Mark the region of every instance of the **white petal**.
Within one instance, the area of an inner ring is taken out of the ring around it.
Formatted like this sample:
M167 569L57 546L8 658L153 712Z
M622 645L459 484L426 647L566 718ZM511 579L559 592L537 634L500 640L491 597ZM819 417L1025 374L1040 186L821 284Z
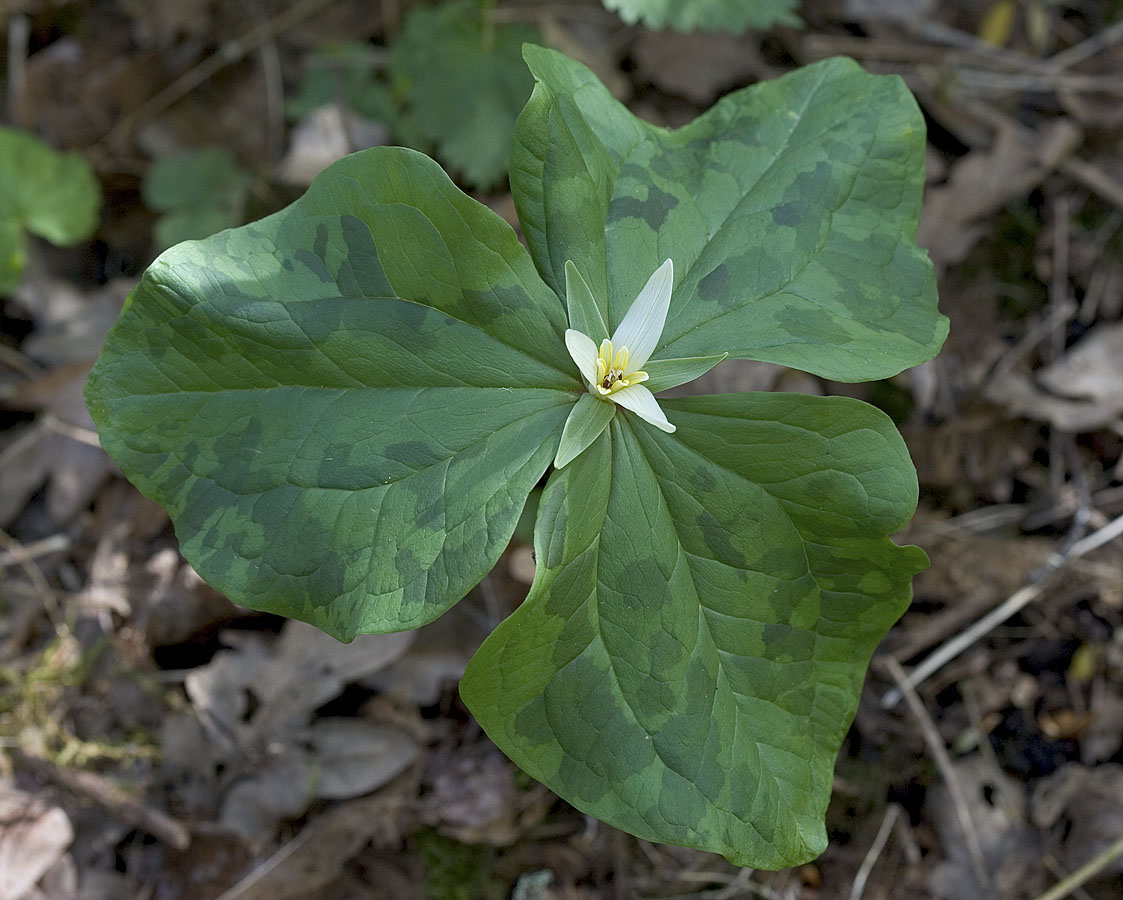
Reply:
M657 346L666 320L673 283L673 262L668 258L652 275L627 312L612 336L614 348L627 347L630 353L629 368L633 370L641 369Z
M578 369L589 384L594 384L597 379L597 369L598 349L593 340L586 335L573 329L567 329L565 333L565 342L571 357L577 365Z
M653 394L644 385L631 385L612 394L611 399L620 405L633 412L649 423L668 433L673 433L677 428L667 420Z

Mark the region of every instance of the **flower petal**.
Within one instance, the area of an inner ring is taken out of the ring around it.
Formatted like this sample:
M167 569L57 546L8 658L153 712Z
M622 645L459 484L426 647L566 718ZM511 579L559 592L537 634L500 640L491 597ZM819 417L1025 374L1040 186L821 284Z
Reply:
M630 352L630 364L635 369L641 369L657 346L666 320L673 284L673 262L668 258L652 275L627 312L612 336L612 344L617 348L626 346Z
M611 399L620 405L633 412L641 418L667 433L673 433L677 428L666 419L653 394L644 385L631 385L612 394Z
M597 369L598 349L593 340L586 335L574 329L567 329L565 333L565 341L567 349L582 375L589 384L595 384L597 379Z

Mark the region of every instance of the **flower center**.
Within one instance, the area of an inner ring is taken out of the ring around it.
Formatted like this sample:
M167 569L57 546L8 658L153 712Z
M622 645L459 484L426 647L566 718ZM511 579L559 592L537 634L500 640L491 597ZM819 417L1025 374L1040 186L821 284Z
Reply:
M638 384L648 379L648 373L641 371L628 372L629 349L625 346L614 352L611 339L604 339L600 346L597 362L597 393L603 396L607 396L633 384Z

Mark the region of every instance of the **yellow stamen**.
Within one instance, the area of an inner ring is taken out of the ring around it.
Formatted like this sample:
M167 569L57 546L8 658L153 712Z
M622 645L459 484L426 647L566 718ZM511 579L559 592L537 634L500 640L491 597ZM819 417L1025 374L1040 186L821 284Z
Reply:
M628 347L622 347L615 352L610 339L605 339L601 342L597 362L597 372L596 391L600 396L605 397L633 384L637 384L648 379L648 374L642 371L628 372L629 352Z

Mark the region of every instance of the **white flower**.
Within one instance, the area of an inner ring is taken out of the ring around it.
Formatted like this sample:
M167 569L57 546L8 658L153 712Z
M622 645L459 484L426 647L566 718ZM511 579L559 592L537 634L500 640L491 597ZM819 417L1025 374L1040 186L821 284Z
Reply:
M589 392L598 399L620 405L667 433L675 432L675 426L668 421L651 391L641 384L650 377L642 368L656 348L666 320L673 284L673 263L668 258L651 276L610 338L603 339L599 346L588 335L571 328L565 332L566 346L588 386Z

